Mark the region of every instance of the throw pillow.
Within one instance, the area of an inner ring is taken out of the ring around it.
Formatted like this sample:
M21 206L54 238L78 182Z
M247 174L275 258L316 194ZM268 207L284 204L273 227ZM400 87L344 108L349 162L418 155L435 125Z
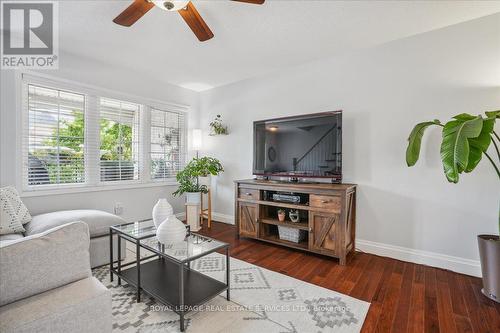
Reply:
M27 208L22 202L16 189L9 185L8 187L0 188L0 234L6 234L24 232L25 230L23 225L31 221L31 216Z

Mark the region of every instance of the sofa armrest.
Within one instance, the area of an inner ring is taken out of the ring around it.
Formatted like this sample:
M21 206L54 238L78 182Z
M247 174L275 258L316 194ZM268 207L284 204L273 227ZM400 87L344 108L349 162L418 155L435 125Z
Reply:
M46 232L26 237L22 239L9 242L0 245L0 306L56 288L87 277L91 276L89 248L90 240L88 226L82 222L73 222L46 231Z

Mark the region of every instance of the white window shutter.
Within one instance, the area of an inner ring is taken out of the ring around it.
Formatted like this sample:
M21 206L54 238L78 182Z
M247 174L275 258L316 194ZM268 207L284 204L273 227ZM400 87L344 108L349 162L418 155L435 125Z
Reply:
M99 108L100 136L100 181L103 183L119 181L135 181L139 180L140 170L140 119L141 105L123 101L106 98L100 98Z
M171 111L167 110L163 110L156 108L151 108L150 117L151 144L150 148L151 180L163 180L176 177L177 172L183 169L185 165L186 155L186 135L185 130L186 126L185 121L186 116L184 112Z
M23 183L27 189L46 186L55 187L67 184L74 184L85 183L86 179L85 164L85 95L36 85L28 84L25 96L27 100L23 102L27 109L27 119L24 123L23 140Z

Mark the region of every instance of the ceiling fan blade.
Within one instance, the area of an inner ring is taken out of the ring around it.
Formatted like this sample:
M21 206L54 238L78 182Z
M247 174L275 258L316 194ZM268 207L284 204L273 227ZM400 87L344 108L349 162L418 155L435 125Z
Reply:
M214 35L213 33L205 22L200 15L193 4L189 2L186 7L178 11L184 20L191 29L196 36L200 41L205 41L211 39Z
M137 21L153 7L155 7L153 3L146 0L134 0L134 2L115 18L113 22L120 25L128 27L132 25Z
M250 4L258 4L260 5L264 3L266 1L264 0L233 0L233 1L249 3Z

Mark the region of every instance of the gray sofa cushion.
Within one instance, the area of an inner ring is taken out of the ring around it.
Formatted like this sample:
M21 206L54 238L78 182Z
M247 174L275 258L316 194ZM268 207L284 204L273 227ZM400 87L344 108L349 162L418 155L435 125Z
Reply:
M23 234L19 233L12 233L14 234L10 234L0 235L0 242L2 242L16 240L24 238Z
M113 214L97 210L69 210L65 211L60 211L33 216L31 222L25 225L26 233L28 235L32 235L69 222L80 221L87 223L91 237L101 236L109 233L109 227L118 224L127 223L123 219Z
M39 234L0 244L0 306L85 278L91 276L89 248L90 239L87 225L82 222L75 222L55 228Z
M48 333L111 332L112 328L112 318L111 314L112 308L110 291L94 277L89 277L61 287L0 307L0 333L21 333L44 332Z

